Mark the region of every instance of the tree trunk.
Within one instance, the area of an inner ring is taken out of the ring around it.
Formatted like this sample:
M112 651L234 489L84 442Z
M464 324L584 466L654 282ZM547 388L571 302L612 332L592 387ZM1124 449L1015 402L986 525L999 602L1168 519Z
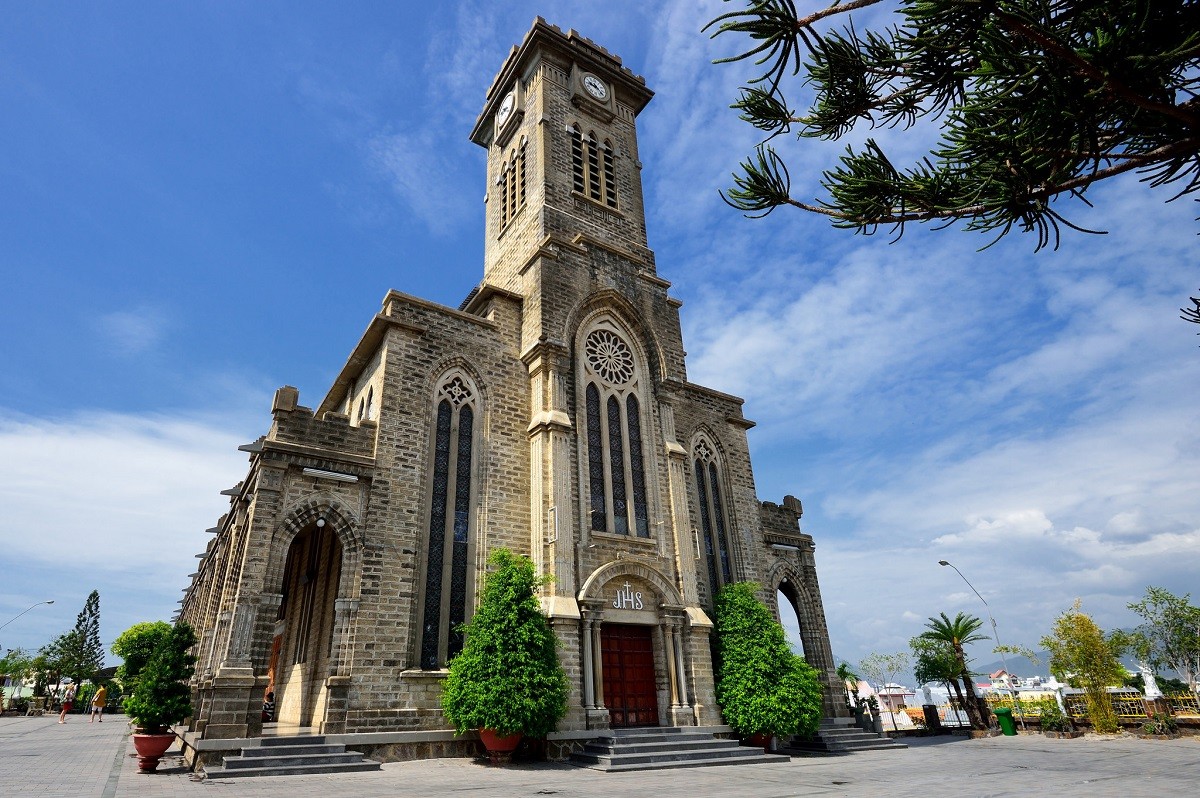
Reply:
M965 662L965 653L960 645L954 644L955 652L961 668L961 679L964 690L966 702L966 711L973 729L985 731L988 727L980 710L978 699L975 693L971 676Z

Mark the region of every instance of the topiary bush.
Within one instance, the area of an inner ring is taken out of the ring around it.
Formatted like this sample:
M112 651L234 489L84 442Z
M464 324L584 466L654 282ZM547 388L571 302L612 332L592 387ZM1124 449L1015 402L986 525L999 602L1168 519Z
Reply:
M164 734L170 725L181 721L193 713L187 681L194 673L195 658L188 651L196 642L195 633L187 623L180 623L171 629L165 639L161 640L139 674L135 691L124 702L123 707L126 714L147 734Z
M751 581L727 585L716 596L717 699L727 723L740 735L812 736L817 731L821 717L821 687L815 670L790 649L783 629L766 606L755 595L759 586Z
M160 643L169 637L172 629L171 625L163 621L143 622L135 624L120 634L113 643L110 650L124 661L118 666L115 677L124 692L131 693L137 688L137 677L149 661Z
M566 713L568 689L566 677L557 656L557 640L541 610L534 591L543 583L530 560L501 547L488 558L495 569L487 574L478 610L464 627L465 639L463 651L451 660L442 696L443 711L459 735L470 729L487 728L502 736L520 733L529 737L545 737Z

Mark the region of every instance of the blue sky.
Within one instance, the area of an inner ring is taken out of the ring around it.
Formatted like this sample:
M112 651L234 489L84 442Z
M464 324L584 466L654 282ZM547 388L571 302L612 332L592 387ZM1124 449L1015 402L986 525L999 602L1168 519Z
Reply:
M5 287L0 325L0 501L0 624L42 599L55 598L0 631L0 645L36 647L71 627L90 589L100 590L104 643L135 621L169 617L225 500L219 493L242 478L247 460L235 449L266 431L273 389L292 383L307 405L317 404L390 287L454 306L481 278L484 152L466 140L495 71L538 13L617 52L657 93L639 123L651 247L682 308L691 380L745 397L759 498L801 497L813 537L834 650L841 659L901 650L930 614L981 611L980 602L939 558L953 561L990 603L1004 642L1032 646L1076 596L1106 629L1135 623L1125 606L1152 584L1195 593L1200 565L1200 340L1177 312L1199 288L1196 203L1149 191L1132 177L1099 188L1068 217L1107 236L1066 233L1061 250L1033 254L1033 237L1013 235L981 254L985 236L913 228L899 241L858 237L794 210L748 221L717 196L757 138L727 107L753 71L747 65L713 66L736 42L712 42L698 29L727 6L720 2L606 3L37 3L10 7L0 37L0 273ZM817 195L819 174L845 144L780 142L800 194ZM908 140L891 132L880 137L904 159L918 152Z

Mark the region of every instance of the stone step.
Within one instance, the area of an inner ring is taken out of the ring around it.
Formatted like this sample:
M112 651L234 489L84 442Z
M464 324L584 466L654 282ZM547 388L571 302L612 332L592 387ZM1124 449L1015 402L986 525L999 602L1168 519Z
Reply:
M790 761L787 756L764 754L760 748L740 746L736 740L716 738L711 732L684 727L680 728L651 728L614 730L588 742L583 751L573 754L570 760L572 764L608 772L740 764L764 764Z
M684 739L668 740L663 741L653 740L624 743L619 746L621 751L631 753L650 753L657 752L715 750L736 749L740 747L736 740L723 740L710 737L705 739L688 740ZM598 751L602 752L612 750L615 746L599 741L590 741L585 746L584 751L594 752Z
M295 736L277 736L263 737L259 738L258 747L264 748L268 747L325 744L327 739L322 735L299 735Z
M313 764L293 767L285 769L269 767L254 768L228 769L217 767L206 769L206 780L250 777L354 772L376 771L381 769L380 763L366 760L357 763Z
M340 753L345 751L345 745L327 744L281 745L246 747L242 749L241 755L248 758L253 757L295 756L302 755Z
M222 765L206 768L206 774L209 779L261 776L371 771L380 769L380 763L364 759L361 752L347 751L344 745L326 743L324 736L297 736L295 737L261 738L255 744L243 747L237 755L225 756Z
M857 728L847 729L841 728L835 729L823 727L813 739L792 738L782 747L785 752L804 753L845 754L871 750L905 749L907 745Z
M316 764L333 764L356 763L363 761L363 755L358 752L342 752L314 754L259 756L233 756L224 758L224 766L227 770L238 769L271 767L276 768L286 768Z
M639 764L622 764L599 768L605 772L620 772L703 767L738 765L777 764L789 762L791 757L780 755L757 754L750 757L737 759L723 758L704 758L679 761L658 762Z

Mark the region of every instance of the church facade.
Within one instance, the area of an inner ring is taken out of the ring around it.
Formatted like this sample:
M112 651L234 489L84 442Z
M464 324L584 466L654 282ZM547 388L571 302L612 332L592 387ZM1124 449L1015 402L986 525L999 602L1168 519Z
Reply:
M799 501L761 502L756 498L741 399L687 381L678 302L670 296L647 243L635 120L653 94L618 58L587 39L538 20L500 68L470 138L487 151L486 242L483 280L456 309L390 291L327 394L311 409L290 386L276 392L268 434L246 447L250 470L234 489L184 597L179 617L199 630L191 743L258 736L264 694L274 691L277 722L326 734L376 735L425 754L450 752L454 743L438 701L448 662L463 646L459 625L469 618L492 550L502 546L529 557L550 580L539 599L557 637L570 685L569 710L554 737L568 743L614 726L719 726L710 642L713 595L727 582L756 580L771 607L781 595L796 608L806 658L823 681L827 716L844 715L816 575L812 538L801 531Z

